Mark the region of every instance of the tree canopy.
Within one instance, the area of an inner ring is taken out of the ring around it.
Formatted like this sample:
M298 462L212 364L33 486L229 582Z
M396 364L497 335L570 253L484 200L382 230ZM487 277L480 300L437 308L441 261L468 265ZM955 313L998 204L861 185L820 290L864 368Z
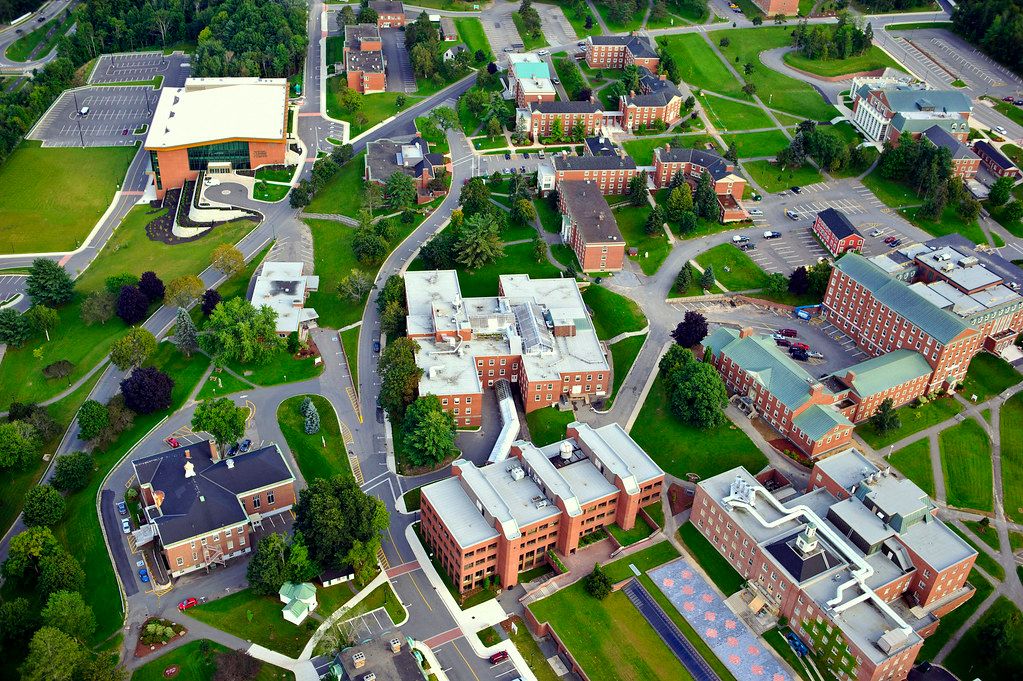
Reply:
M265 364L286 346L286 340L276 334L276 313L268 306L257 308L244 298L236 297L217 305L203 327L203 332L199 337L199 346L220 362L237 362L243 364Z
M444 410L437 395L422 395L410 404L406 411L402 425L403 437L403 454L412 466L430 466L438 464L455 451L455 422L452 414Z
M244 433L246 420L248 412L246 408L236 406L230 398L221 398L215 399L209 398L203 400L197 405L192 417L191 424L194 431L209 433L221 448L241 438Z

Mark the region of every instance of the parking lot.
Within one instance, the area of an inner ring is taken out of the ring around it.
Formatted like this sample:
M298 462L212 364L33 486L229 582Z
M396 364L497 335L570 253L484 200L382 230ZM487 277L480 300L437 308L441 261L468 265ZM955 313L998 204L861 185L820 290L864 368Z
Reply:
M50 108L30 134L29 138L42 141L44 146L66 147L130 145L136 143L136 132L141 126L149 124L160 93L147 86L98 86L64 92ZM84 107L88 107L88 112L85 116L79 113ZM144 137L144 133L139 133L138 138Z
M161 51L129 54L101 55L89 78L89 84L100 84L150 81L157 76L164 76L163 84L170 87L181 87L190 72L188 55L177 53L165 56Z
M395 28L389 28L380 30L382 40L385 63L386 91L411 93L415 92L417 87L408 52L405 46L405 35L402 30Z

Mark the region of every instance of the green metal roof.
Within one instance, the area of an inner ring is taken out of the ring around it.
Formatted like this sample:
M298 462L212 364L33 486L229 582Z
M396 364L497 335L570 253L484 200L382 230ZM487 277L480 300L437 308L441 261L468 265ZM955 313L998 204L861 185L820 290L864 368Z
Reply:
M723 348L738 338L738 331L732 328L722 326L714 330L710 335L706 337L702 343L704 348L710 348L714 355L718 356Z
M888 276L881 268L858 254L850 252L836 262L835 267L869 290L877 300L902 316L942 344L948 343L970 328L963 320L949 312L937 307L912 290L906 283Z
M932 373L932 369L921 353L906 349L901 349L852 365L834 374L839 377L843 377L850 371L855 374L852 384L853 389L862 397L873 395L915 379Z
M723 352L735 363L761 383L774 397L793 410L803 405L809 396L809 386L816 382L807 371L778 349L773 339L767 336L755 335L744 338L738 338L738 332L731 329L718 329L704 343L713 349L716 355Z
M836 427L845 425L852 426L851 422L837 410L819 405L812 405L793 419L793 423L812 440L820 440Z
M307 582L298 584L290 582L285 582L279 590L280 597L292 600L307 600L315 598L316 591L315 586Z
M520 79L537 78L550 78L550 72L547 63L520 62L513 65L512 68L515 74L516 78Z

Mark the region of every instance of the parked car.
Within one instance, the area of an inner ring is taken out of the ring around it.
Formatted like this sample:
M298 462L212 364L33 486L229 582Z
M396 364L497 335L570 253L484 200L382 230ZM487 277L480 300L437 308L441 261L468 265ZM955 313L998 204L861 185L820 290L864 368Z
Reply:
M124 136L128 135L129 130L128 128L124 128L122 132L122 136Z
M183 611L190 608L198 606L198 601L195 597L191 597L179 602L178 607L179 611Z
M549 50L544 49L537 51L537 55L543 57L541 56L546 56L549 54Z
M83 106L79 111L79 116L87 116L91 108L87 106Z
M996 126L994 129L996 132L1003 136L1007 136L1007 132L1005 128L1001 126Z
M791 189L792 193L796 194L800 194L801 192L801 187L797 186L792 186Z
M552 78L552 83L556 85L559 84L560 84L560 80L556 78Z
M545 158L545 152L544 150L540 150L537 154L538 158L543 159Z
M810 349L809 345L803 342L796 342L792 344L792 348L797 349L803 350L808 352Z
M246 439L241 442L240 447L240 452L243 453L247 452L250 448L252 444L251 439Z
M799 220L800 216L798 213L788 208L785 212L786 216L793 220Z
M120 515L127 515L128 512L126 504L123 500L116 503L116 507Z
M786 638L789 644L798 656L804 656L808 654L808 650L806 646L799 637L795 633L790 631L786 634Z
M886 244L890 244L898 239L894 236L888 236L882 241Z
M797 330L789 328L782 328L777 332L781 335L785 337L793 338L798 336Z
M809 351L807 355L811 358L819 359L823 359L824 357L822 353L815 351Z
M742 243L748 242L750 241L749 237L745 235L737 234L732 237L732 242L737 244Z
M140 579L143 583L150 583L150 578L147 569L143 568L138 570L138 574Z
M753 243L743 243L738 245L738 248L743 251L750 251L756 249L756 245Z
M778 231L763 231L763 239L774 239L781 238L782 234Z
M1014 102L1014 97L1010 96L1006 96L1002 98L1002 101L1012 103Z
M776 340L780 340L786 338L779 333L775 333L773 334L772 335L772 339Z
M524 151L523 156L524 159L528 159L529 157L529 153Z
M751 216L761 216L764 214L762 210L758 209L752 209L748 211Z
M490 656L489 661L492 665L497 664L506 660L509 658L509 654L505 651L499 651Z
M586 45L586 41L578 41L577 44L577 46L583 47Z
M881 229L875 229L870 232L870 236L875 238L883 234L883 230Z
M894 248L895 247L899 247L897 246L901 245L902 241L901 239L896 239L895 241L891 242L890 246Z
M165 441L171 448L176 448L180 447L180 442L176 438L172 437L168 437Z
M236 442L231 445L228 449L227 455L232 456L238 453L239 449L239 444L240 443Z
M376 408L376 419L379 424L384 424L384 409L378 405Z
M752 198L753 200L758 202L762 200L763 197L761 195L757 194L753 194Z
M121 524L123 534L130 534L132 530L131 525L129 519L123 518Z
M509 160L511 159L511 155L508 151L504 154L505 160Z
M794 348L790 348L790 356L794 359L800 361L807 361L809 357L807 351Z
M784 347L790 347L792 342L785 338L776 338L775 341L777 346Z
M527 170L525 165L524 165L522 166L521 167L521 171L523 174L527 172Z
M1018 99L1014 101L1013 104L1017 106L1023 106L1023 99Z
M378 354L381 350L381 345L379 341L374 341L373 344L373 352Z

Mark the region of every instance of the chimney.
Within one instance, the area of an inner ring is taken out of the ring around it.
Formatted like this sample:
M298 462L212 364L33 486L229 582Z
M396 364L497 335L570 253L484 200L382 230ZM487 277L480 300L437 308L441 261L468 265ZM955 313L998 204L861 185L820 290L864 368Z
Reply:
M212 462L215 463L219 462L222 458L216 443L211 439L208 444L209 444L210 453Z
M636 97L635 96L635 92L634 90L630 90L629 95L632 98Z
M666 74L662 73L660 74L659 75L659 80L661 81L665 81L666 79Z
M671 148L670 143L665 143L664 148L665 152L670 152Z
M750 337L754 335L754 331L752 327L743 327L739 332L739 338L745 338Z
M194 466L191 461L187 461L184 465L184 477L187 479L195 476Z
M846 384L851 386L855 380L856 376L855 372L851 371L847 371L846 377L845 375L844 380Z

